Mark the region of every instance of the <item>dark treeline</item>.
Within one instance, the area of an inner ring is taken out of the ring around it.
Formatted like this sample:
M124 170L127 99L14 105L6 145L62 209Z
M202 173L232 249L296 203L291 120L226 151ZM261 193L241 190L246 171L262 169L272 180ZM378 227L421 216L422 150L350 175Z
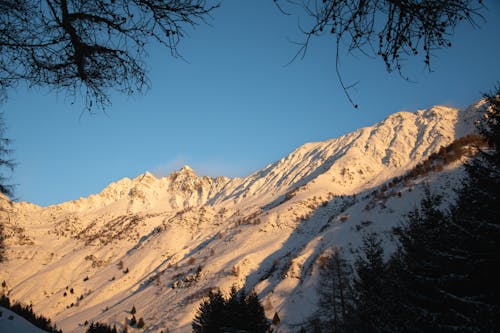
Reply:
M86 333L116 333L118 332L115 326L111 327L105 324L98 322L92 322L86 331Z
M4 307L11 310L31 323L35 326L45 331L55 333L62 333L62 330L57 330L56 325L52 326L51 324L51 320L41 315L38 315L34 313L31 305L23 305L17 302L11 303L10 299L4 295L0 295L0 306Z
M418 208L408 214L406 222L398 229L398 247L388 260L384 260L384 252L381 241L376 234L366 234L354 265L354 273L338 249L320 263L319 312L301 330L309 332L496 332L500 326L500 300L499 285L496 272L500 264L499 260L500 228L497 212L500 204L500 90L494 95L487 97L489 106L480 132L488 144L487 148L477 147L478 153L475 158L466 164L467 176L457 194L457 201L445 212L440 209L441 197L428 191Z
M252 292L247 295L243 289L239 292L233 287L228 299L223 296L220 290L210 292L207 299L202 302L192 323L193 332L200 333L241 332L264 333L268 331L270 325L265 315L263 307L260 303L256 293Z

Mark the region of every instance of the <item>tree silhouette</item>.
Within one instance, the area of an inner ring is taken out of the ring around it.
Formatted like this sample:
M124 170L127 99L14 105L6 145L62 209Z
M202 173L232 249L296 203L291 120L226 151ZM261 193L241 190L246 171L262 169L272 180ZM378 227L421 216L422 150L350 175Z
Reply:
M0 0L0 89L6 97L6 89L22 81L27 82L31 86L45 86L74 95L80 92L84 95L89 109L96 104L101 107L109 104L109 90L113 88L127 94L143 91L148 85L145 58L145 46L153 40L170 49L172 56L179 56L177 47L185 32L185 28L204 22L218 5L210 0L91 0L87 1L71 0ZM459 22L467 21L475 27L481 17L480 12L484 7L481 0L436 0L432 1L412 0L303 0L302 7L311 18L311 25L302 29L306 37L297 55L304 55L312 37L328 33L334 37L337 45L336 65L338 78L350 101L354 104L348 93L349 86L344 83L339 68L339 45L346 44L348 51L359 50L368 55L379 57L384 61L388 71L396 70L402 74L402 65L408 56L423 55L424 62L430 69L431 57L435 50L451 46L450 38ZM297 3L292 0L273 0L282 9L284 2Z
M224 315L224 311L226 304L224 297L220 291L218 290L214 292L211 291L208 296L208 299L203 301L200 306L196 315L192 323L193 332L201 333L202 332L210 333L211 332L215 333L219 331L225 324Z
M389 73L394 70L403 75L403 64L407 57L422 55L424 62L430 69L431 59L434 51L451 46L450 38L459 22L466 21L475 26L481 17L480 12L484 7L482 0L435 0L431 1L415 0L302 0L302 6L310 17L312 22L310 26L301 28L305 36L305 40L296 56L304 56L310 41L313 37L329 33L334 39L337 45L336 60L337 76L349 100L356 107L348 92L349 86L344 83L340 70L339 45L346 45L349 52L357 50L369 56L382 58ZM275 0L280 8L284 8L283 1ZM294 1L286 0L286 2L297 3Z
M323 259L320 263L320 277L317 290L319 298L318 303L319 309L318 318L324 330L328 331L341 332L344 326L344 322L352 302L352 287L351 285L352 273L351 265L344 257L342 249L334 248L332 253L326 257L322 257Z
M25 81L31 86L47 86L52 89L61 90L74 95L80 92L86 97L87 108L92 108L94 103L101 107L110 103L108 89L112 88L127 94L143 91L148 84L144 59L146 55L145 46L150 42L155 41L170 49L172 56L178 56L177 45L185 34L185 28L205 21L211 11L219 5L209 4L210 0L91 0L87 1L71 0L1 0L0 5L0 87L6 97L6 88L14 86L21 81Z
M13 194L13 186L8 184L8 176L4 174L6 170L12 171L14 167L14 162L9 157L11 153L10 144L11 140L5 137L5 131L6 127L3 118L3 113L0 112L0 193L6 196L11 197Z
M144 319L141 317L140 317L137 323L137 327L138 329L142 329L145 325Z
M108 325L98 322L92 322L86 331L86 333L117 333L117 330L115 326L111 327Z
M0 220L0 261L1 263L4 259L4 237L5 239L4 231L4 227L3 222L4 221Z
M207 299L202 302L192 323L193 332L203 333L234 332L243 332L264 333L268 331L269 327L269 323L265 315L263 307L260 302L256 293L252 292L247 295L242 289L239 293L235 287L233 287L227 301L220 291L210 292Z
M0 113L0 215L0 263L4 257L4 207L9 204L8 198L13 196L13 186L8 183L8 177L5 173L5 171L12 171L14 167L14 162L9 157L11 153L10 147L10 140L5 137L5 125L3 119L3 113Z
M446 290L456 302L455 308L466 322L471 331L487 331L500 326L500 290L497 271L500 261L498 254L500 250L500 224L498 218L498 208L500 204L500 88L495 93L486 96L488 106L484 121L480 129L489 145L489 149L480 149L478 158L470 162L466 167L468 177L459 193L458 201L452 211L452 222L457 236L452 248L462 256L455 259L455 266L459 268L461 274L455 277L454 283L446 286Z
M401 248L396 252L398 256L390 261L397 267L395 278L403 282L399 302L399 309L404 309L407 314L404 322L411 323L418 322L425 332L430 330L472 332L488 332L499 326L500 310L500 291L496 271L500 262L498 254L500 241L500 229L497 215L500 202L500 90L486 96L486 113L478 128L489 146L480 145L476 146L478 154L466 164L467 176L457 194L457 201L446 215L439 211L440 199L428 194L421 204L421 208L409 215L409 222L400 235ZM408 331L407 327L398 331Z
M457 244L456 232L448 214L443 213L440 209L442 198L426 189L425 197L418 208L408 214L408 220L399 234L400 247L390 260L390 265L393 299L390 304L398 304L392 311L392 318L399 314L401 319L396 318L391 320L393 324L397 322L399 331L407 331L412 329L411 325L418 326L420 331L438 330L444 332L448 331L450 327L458 327L463 318L464 312L458 317L453 299L448 292L443 292L456 283L455 279L464 273L459 267L457 259L461 257L460 250L455 248Z
M0 297L0 305L14 312L28 321L37 327L44 331L54 333L62 333L62 330L57 329L56 324L52 325L51 320L47 318L42 315L37 315L33 310L31 305L24 305L18 302L11 302L8 296L2 294Z
M240 297L243 299L242 303L246 309L247 316L244 321L245 325L244 328L248 332L253 332L257 333L262 332L262 333L267 332L269 327L269 323L265 315L264 309L258 298L257 294L253 291L245 297Z
M355 262L356 276L353 282L354 288L354 307L347 320L343 322L349 326L348 332L375 332L392 331L388 325L391 321L388 317L388 310L386 306L388 302L387 281L386 266L384 260L384 250L382 246L382 241L376 233L370 233L363 236L363 244L360 248L361 252L357 257Z

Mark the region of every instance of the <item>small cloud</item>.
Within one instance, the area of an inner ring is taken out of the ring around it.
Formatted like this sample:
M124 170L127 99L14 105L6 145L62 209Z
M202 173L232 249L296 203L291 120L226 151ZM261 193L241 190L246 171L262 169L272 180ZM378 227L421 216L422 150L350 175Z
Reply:
M170 160L163 164L155 167L153 169L151 172L157 177L162 177L167 176L173 172L178 170L185 165L188 165L187 160L188 160L186 156L184 155L179 155L174 158L175 159Z

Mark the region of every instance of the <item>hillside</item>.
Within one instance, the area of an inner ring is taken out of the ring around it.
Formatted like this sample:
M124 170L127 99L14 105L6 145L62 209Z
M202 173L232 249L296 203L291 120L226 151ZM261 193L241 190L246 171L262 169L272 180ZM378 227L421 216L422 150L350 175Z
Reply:
M331 140L305 144L283 158L244 178L200 177L188 166L160 179L147 172L132 179L125 178L109 185L98 194L53 206L42 207L27 203L4 205L2 213L6 231L7 261L1 264L0 279L7 282L6 292L14 299L33 305L34 310L49 317L65 332L85 332L85 321L108 322L122 328L133 305L137 310L135 316L144 318L147 332L190 332L191 321L200 301L211 289L219 287L226 291L234 284L257 291L270 318L277 312L281 319L281 328L289 332L315 309L316 300L317 260L334 246L343 247L351 258L364 232L378 231L391 249L394 229L403 219L403 215L417 205L426 185L438 192L451 193L463 176L462 162L467 158L462 156L430 172L408 173L455 140L473 132L475 120L480 118L484 105L480 102L464 110L441 106L414 112L399 112L374 125ZM412 174L397 183L394 178ZM453 201L453 196L447 196L448 203Z
M11 332L34 333L46 333L46 332L33 325L25 319L21 317L15 313L3 307L0 307L0 332Z

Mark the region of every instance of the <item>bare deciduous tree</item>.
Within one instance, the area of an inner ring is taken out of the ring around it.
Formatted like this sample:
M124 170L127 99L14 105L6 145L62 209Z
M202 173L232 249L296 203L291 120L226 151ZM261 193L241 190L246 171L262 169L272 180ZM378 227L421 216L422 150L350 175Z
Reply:
M351 266L344 257L342 249L333 248L331 253L321 258L319 265L320 271L320 277L317 290L319 298L318 301L318 312L316 316L316 321L312 319L311 323L322 326L326 332L342 332L348 311L352 301L352 289L351 285L352 271Z
M366 55L379 57L383 60L388 71L397 71L406 78L403 73L403 64L407 57L422 55L424 62L430 71L431 58L434 51L451 46L451 38L457 25L462 21L466 21L475 27L482 18L480 13L484 6L482 0L298 0L274 0L280 9L284 10L283 2L292 3L303 7L311 19L309 27L300 27L306 36L296 56L304 56L310 41L313 37L325 34L332 35L337 45L336 60L337 76L350 102L356 107L348 92L349 86L345 84L340 71L339 46L345 45L348 52L359 51Z
M13 196L13 186L8 184L8 176L4 174L6 170L12 171L14 167L14 161L10 157L11 153L10 144L11 140L5 137L5 124L3 118L3 113L0 112L0 193L9 197Z
M6 88L23 81L32 86L45 86L72 94L83 93L89 110L95 104L101 107L109 104L109 88L128 94L142 91L148 84L144 59L146 55L145 47L148 42L155 41L170 49L172 56L179 56L177 48L179 42L184 35L186 27L195 25L206 20L212 10L219 5L208 0L27 0L23 1L11 0L0 0L0 87L6 97Z
M8 184L8 175L4 174L6 170L12 171L14 167L14 163L10 156L11 152L10 145L10 139L5 137L5 126L3 118L3 113L0 112L0 263L4 258L4 225L5 221L8 217L8 210L10 202L8 198L13 196L13 185Z

